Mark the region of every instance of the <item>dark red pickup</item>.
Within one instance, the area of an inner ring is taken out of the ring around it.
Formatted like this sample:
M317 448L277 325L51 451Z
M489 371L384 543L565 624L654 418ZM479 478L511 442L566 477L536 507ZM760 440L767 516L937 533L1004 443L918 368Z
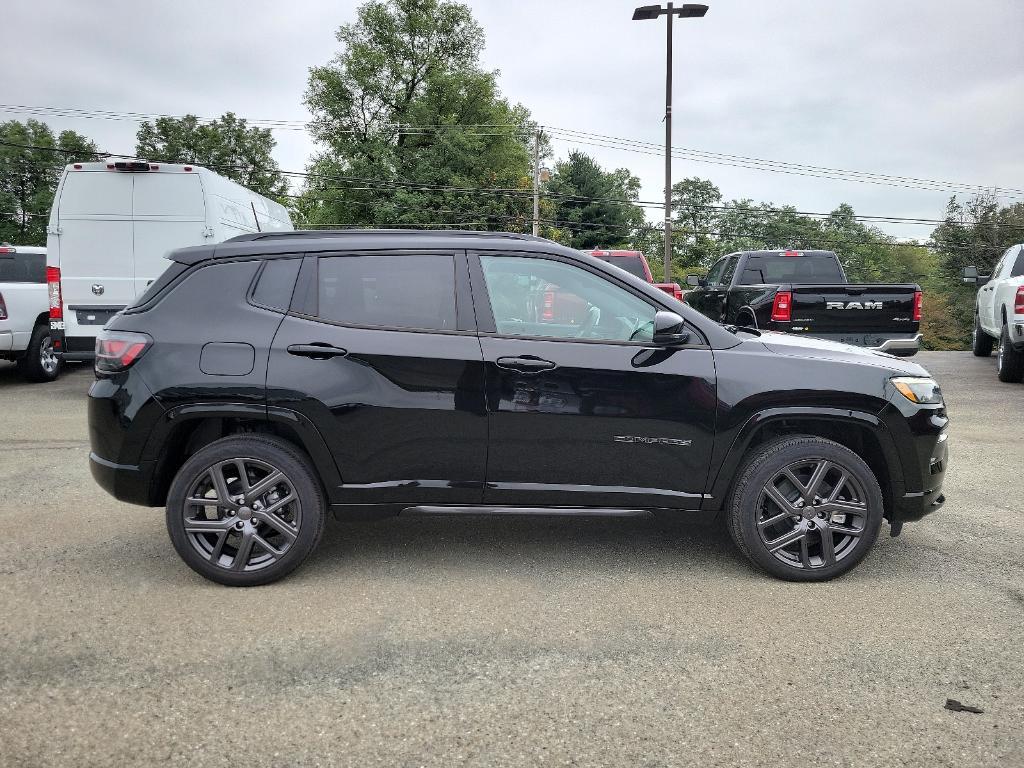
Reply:
M639 251L629 250L589 250L582 253L599 258L624 270L640 278L671 295L678 300L682 300L683 294L681 286L676 283L655 283L648 263L643 253Z

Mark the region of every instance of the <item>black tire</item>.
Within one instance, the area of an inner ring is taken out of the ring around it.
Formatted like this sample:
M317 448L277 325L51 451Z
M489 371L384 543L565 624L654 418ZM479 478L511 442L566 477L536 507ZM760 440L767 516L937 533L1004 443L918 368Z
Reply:
M792 581L825 581L846 573L865 557L876 539L883 519L883 498L877 479L866 463L851 450L833 441L813 436L787 436L757 447L741 467L727 505L727 518L730 535L740 550L755 566L779 578ZM801 489L821 490L836 498L834 503L811 501L783 475L788 468L798 482L804 482L805 466L810 473ZM766 487L770 484L790 506L783 509ZM832 545L831 562L825 553L826 533ZM813 484L817 467L823 467L817 486ZM778 553L771 552L770 543L778 546ZM792 539L791 544L779 544Z
M52 339L49 328L45 325L40 324L34 327L27 349L17 362L19 371L24 378L33 382L47 382L54 381L59 376L63 366L63 357L53 351Z
M1014 348L1011 342L1008 327L1004 324L1002 328L997 358L997 375L1000 381L1008 383L1020 383L1024 378L1024 352L1018 351Z
M183 464L169 490L166 517L167 529L175 549L188 566L207 579L230 586L256 586L279 580L300 565L318 544L325 526L326 505L322 487L308 457L292 444L273 436L243 435L225 437L201 449ZM219 472L229 504L189 505L188 498L221 499L214 475ZM243 464L246 481L242 484L238 461ZM274 471L282 476L275 483Z
M993 348L994 340L981 328L978 315L976 313L975 320L974 329L972 333L972 352L975 357L989 357Z

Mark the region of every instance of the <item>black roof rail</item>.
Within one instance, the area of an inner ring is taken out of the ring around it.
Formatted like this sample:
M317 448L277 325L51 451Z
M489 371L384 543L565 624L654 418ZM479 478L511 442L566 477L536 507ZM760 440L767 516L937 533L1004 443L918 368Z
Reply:
M300 238L328 238L348 236L385 235L404 235L450 237L474 237L514 239L528 241L541 241L545 239L528 234L494 231L437 229L353 229L317 230L295 230L244 234L233 237L224 242L240 242L277 239Z

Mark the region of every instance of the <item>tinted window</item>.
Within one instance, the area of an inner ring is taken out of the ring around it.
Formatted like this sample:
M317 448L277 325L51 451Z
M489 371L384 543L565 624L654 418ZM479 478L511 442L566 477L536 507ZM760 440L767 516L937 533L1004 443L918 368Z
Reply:
M641 261L638 257L616 256L605 256L600 258L604 261L620 268L646 281L647 277Z
M17 283L46 283L46 255L34 253L0 253L0 282Z
M725 266L726 261L725 257L714 264L708 272L706 279L706 283L709 285L714 285L718 284Z
M802 256L758 255L748 257L740 283L746 285L790 283L817 284L832 284L845 282L837 260L833 254L811 254Z
M145 291L133 302L125 309L128 311L140 307L152 300L159 294L176 278L188 269L188 266L177 262L172 262L168 268L156 279L150 282Z
M414 255L382 254L382 255L326 257L320 259L318 269L319 315L325 319L346 324L432 330L454 330L456 325L454 257L447 255Z
M576 266L548 259L509 256L480 256L497 332L503 335L619 341L651 341L655 308L643 300L602 277Z
M293 289L300 265L300 259L276 259L267 261L259 277L257 285L253 292L252 299L254 303L267 307L285 311L289 308Z
M1015 277L1024 276L1024 247L1019 247L1018 253L1010 276Z
M720 283L727 285L731 283L738 261L738 257L733 256L728 258L720 278Z

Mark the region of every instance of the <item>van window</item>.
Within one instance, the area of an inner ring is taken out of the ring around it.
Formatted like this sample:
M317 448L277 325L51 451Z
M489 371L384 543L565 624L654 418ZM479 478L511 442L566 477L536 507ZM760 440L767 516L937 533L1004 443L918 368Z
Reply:
M58 204L59 218L104 214L129 217L132 213L132 174L110 171L68 171L65 177Z
M46 283L46 253L18 253L0 253L0 283Z
M321 257L318 268L319 315L324 319L345 324L428 330L452 330L456 328L454 259L451 255L417 254L383 254L379 255Z
M252 295L253 302L262 306L283 311L287 311L290 305L293 290L301 262L298 258L285 259L277 258L266 262Z

